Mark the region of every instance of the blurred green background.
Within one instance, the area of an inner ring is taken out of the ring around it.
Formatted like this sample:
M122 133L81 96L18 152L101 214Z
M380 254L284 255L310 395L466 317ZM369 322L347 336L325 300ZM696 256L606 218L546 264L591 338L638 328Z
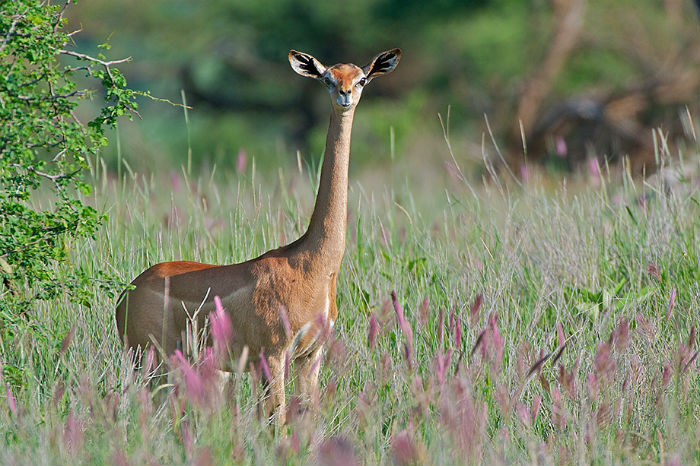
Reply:
M443 165L451 160L437 113L449 127L450 140L458 161L478 172L483 160L496 157L483 115L510 165L517 167L526 161L556 171L573 170L589 158L613 160L629 155L638 169L653 160L652 128L661 128L673 140L690 132L688 114L697 115L700 45L696 12L691 0L440 0L436 1L356 0L352 2L212 0L124 0L120 1L93 0L80 2L69 11L70 27L83 29L76 37L78 48L87 53L98 53L98 44L110 42L109 58L133 57L133 62L120 66L132 86L179 103L183 92L191 108L187 125L182 108L143 99L140 121L122 123L118 133L120 154L136 169L186 165L190 147L193 167L233 167L241 150L263 170L297 163L297 149L305 160L317 160L322 154L329 110L328 95L320 84L295 75L288 65L287 52L292 48L310 53L328 65L340 62L366 63L376 52L397 46L403 49L402 62L392 75L371 82L358 109L353 138L353 169L376 169L393 159L445 171ZM116 143L106 152L111 168L116 167ZM523 134L528 144L523 152Z

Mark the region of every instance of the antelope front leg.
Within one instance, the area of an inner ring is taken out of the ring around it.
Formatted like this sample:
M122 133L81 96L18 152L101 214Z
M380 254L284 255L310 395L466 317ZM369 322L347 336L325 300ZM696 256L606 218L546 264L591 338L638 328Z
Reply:
M314 412L316 412L320 402L319 396L318 383L322 353L322 346L319 346L316 350L305 356L298 358L295 362L297 377L296 392L303 401L308 402Z
M268 356L266 359L270 372L271 380L264 379L264 389L261 396L261 404L263 408L263 412L269 421L274 422L279 426L283 426L286 420L285 403L285 386L283 356Z

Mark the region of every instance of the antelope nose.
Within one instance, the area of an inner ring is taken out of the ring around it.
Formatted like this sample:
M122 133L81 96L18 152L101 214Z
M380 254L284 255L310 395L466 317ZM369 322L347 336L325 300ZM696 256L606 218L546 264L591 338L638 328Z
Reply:
M349 106L351 103L351 91L344 91L340 90L339 93L337 100L338 104L344 106Z

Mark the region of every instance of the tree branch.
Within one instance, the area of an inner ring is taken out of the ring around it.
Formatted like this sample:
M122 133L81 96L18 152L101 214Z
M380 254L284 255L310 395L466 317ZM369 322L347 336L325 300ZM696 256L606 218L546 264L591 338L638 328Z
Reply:
M71 51L64 49L56 49L56 52L62 54L75 57L79 59L90 61L102 65L105 69L112 83L114 83L114 78L111 72L110 66L114 65L132 61L132 56L123 59L107 61L103 60L84 54L77 52Z
M0 46L0 52L2 52L6 46L8 41L10 37L14 32L17 24L20 19L27 13L28 9L25 12L20 15L13 21Z
M59 53L94 62L98 63L106 67L132 61L132 56L121 59L117 60L106 61L84 54L77 52L71 51L64 49L57 49L56 51Z

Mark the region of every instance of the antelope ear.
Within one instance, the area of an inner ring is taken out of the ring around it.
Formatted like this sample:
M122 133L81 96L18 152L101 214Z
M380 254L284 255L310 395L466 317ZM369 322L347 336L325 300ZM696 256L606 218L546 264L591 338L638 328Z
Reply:
M311 55L293 50L288 53L288 58L291 66L295 72L303 76L316 79L320 79L326 70L326 67Z
M398 47L394 49L382 52L376 56L366 65L362 69L368 81L377 76L393 71L398 64L402 53Z

